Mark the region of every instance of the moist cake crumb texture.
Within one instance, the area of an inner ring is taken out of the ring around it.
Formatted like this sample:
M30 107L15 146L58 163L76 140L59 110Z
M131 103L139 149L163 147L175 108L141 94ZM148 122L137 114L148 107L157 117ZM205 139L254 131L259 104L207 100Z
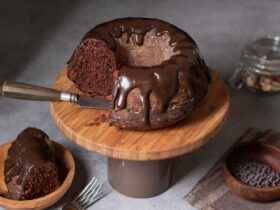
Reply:
M8 151L8 156L5 161L4 172L5 180L8 190L6 197L16 200L27 200L41 197L50 193L57 189L60 185L59 170L56 164L56 158L47 141L50 138L42 131L35 128L27 128L20 133L12 144Z
M136 130L147 130L156 129L169 126L184 119L190 114L193 109L199 105L206 95L208 91L208 84L211 80L210 72L199 52L198 47L194 40L186 33L172 24L157 19L143 18L121 18L98 25L89 31L83 38L81 42L76 49L68 63L68 78L74 82L77 88L83 92L92 96L111 96L113 104L113 109L109 117L109 124L121 128Z

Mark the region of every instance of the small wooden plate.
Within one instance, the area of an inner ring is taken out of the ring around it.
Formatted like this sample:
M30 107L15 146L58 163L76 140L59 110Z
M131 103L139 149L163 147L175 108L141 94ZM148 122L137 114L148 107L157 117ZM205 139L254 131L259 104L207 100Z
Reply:
M280 198L280 185L273 187L261 188L248 185L240 181L231 174L228 168L228 163L233 159L239 156L244 155L249 158L251 158L259 162L265 163L271 166L273 170L274 170L280 173L280 149L271 145L266 144L262 143L247 143L238 146L229 151L224 160L222 166L225 181L232 191L237 195L245 199L257 202L268 202L276 200Z
M66 176L62 184L58 189L51 193L45 196L36 199L20 201L15 200L11 200L0 196L0 206L1 206L7 209L14 210L23 210L27 209L32 210L37 210L44 209L50 206L56 202L64 195L71 185L74 177L75 171L75 163L72 154L65 148L61 145L55 142L51 141L53 147L56 155L66 169ZM0 195L6 194L7 190L6 185L4 181L4 162L7 156L8 149L11 145L11 141L7 143L0 146Z

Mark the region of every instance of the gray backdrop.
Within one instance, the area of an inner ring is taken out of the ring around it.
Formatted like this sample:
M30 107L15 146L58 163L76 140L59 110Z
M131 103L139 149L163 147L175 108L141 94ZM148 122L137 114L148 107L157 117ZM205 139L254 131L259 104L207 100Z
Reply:
M12 0L0 0L0 81L5 80L27 82L41 85L50 86L56 76L65 65L71 54L85 32L96 24L118 17L132 16L155 17L168 21L187 31L198 43L208 65L216 69L226 81L239 61L240 51L243 45L251 39L265 34L280 35L280 1L262 1L245 0L232 1L218 0L208 1L182 0L148 1L111 1L102 0L98 1L50 0L41 1L35 0L16 1ZM106 210L110 209L121 210L143 210L156 209L160 210L181 209L192 209L192 207L182 198L206 172L211 166L249 125L263 130L269 128L278 129L279 125L280 95L266 96L253 94L245 90L240 91L232 90L229 86L231 101L231 109L228 121L220 133L208 144L196 151L176 159L173 185L168 191L156 197L147 199L135 199L126 197L114 192L97 203L92 209ZM71 150L76 158L77 171L74 183L65 197L50 209L57 209L77 194L93 175L106 179L106 158L87 151L75 145L60 133L50 117L48 103L19 101L0 98L0 144L10 139L14 139L21 130L29 126L35 126L47 132L51 138L63 144Z

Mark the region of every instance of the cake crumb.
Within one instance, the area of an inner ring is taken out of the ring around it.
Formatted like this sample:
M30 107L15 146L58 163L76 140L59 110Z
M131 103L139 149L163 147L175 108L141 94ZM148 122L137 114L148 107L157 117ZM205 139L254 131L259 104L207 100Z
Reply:
M86 126L97 126L103 123L108 121L108 117L104 114L101 115L95 118L91 121L87 123L86 122Z

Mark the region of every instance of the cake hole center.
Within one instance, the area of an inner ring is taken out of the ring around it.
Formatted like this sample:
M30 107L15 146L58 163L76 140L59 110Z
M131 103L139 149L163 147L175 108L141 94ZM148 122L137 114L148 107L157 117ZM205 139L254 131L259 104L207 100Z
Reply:
M143 45L137 45L133 40L135 39L135 35L133 33L127 43L127 36L126 32L121 38L117 38L116 40L118 47L117 53L121 56L124 61L126 65L133 66L147 66L145 67L160 65L164 61L168 60L174 55L180 52L174 52L174 47L169 46L170 37L168 33L166 33L160 36L156 36L156 30L154 29L145 34Z

